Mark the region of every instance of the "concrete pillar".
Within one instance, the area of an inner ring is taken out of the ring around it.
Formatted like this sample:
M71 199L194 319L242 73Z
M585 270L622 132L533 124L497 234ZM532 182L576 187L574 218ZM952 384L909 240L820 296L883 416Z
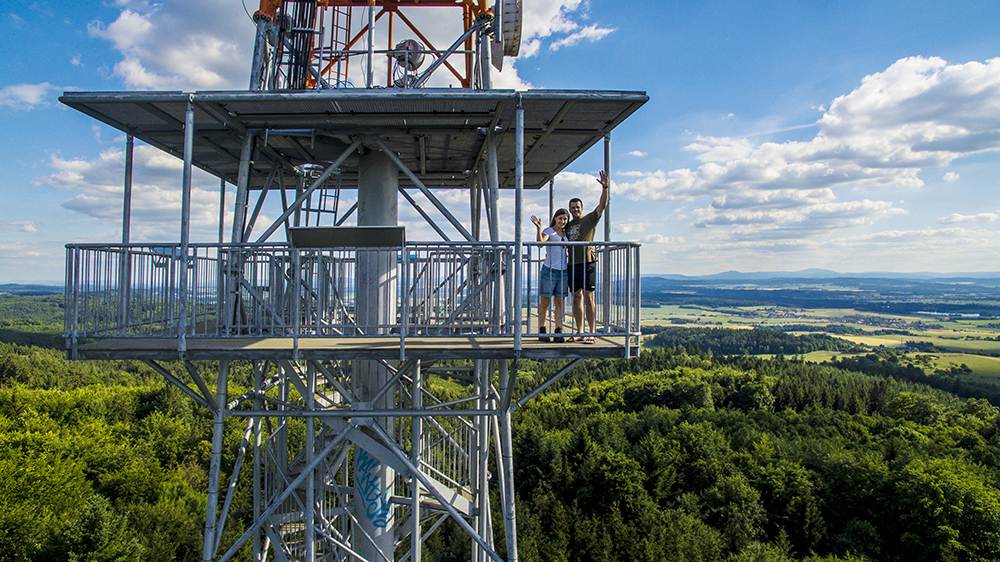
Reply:
M368 560L393 560L394 524L393 510L390 501L395 473L378 458L359 448L356 452L355 465L355 491L354 504L355 516L365 530L374 540L370 541L360 536L355 536L352 542L355 549ZM389 333L384 326L396 323L396 250L373 249L358 252L356 277L357 323L366 334ZM394 226L398 224L398 167L381 151L370 151L361 156L359 165L358 226ZM388 409L394 405L395 392L391 390L383 394L375 404L370 402L390 377L389 372L376 361L358 360L353 363L353 390L358 401L365 403L355 407L367 406L376 409ZM382 418L377 421L389 435L393 434L390 420Z

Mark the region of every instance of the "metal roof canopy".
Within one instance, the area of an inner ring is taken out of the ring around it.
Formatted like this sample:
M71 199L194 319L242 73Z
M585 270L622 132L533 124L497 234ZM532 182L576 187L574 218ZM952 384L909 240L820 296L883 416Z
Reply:
M339 89L298 92L211 91L207 92L65 92L60 102L180 158L183 150L184 109L190 96L196 108L193 165L235 184L242 143L248 129L260 131L259 153L251 175L251 188L261 188L271 170L267 160L279 161L287 167L332 161L348 146L350 137L377 137L400 156L404 163L430 187L468 187L467 179L483 154L484 132L494 125L502 130L497 136L501 187L514 187L514 112L519 94L525 111L525 188L540 188L648 100L644 91L534 90L519 93L511 90L395 89ZM350 157L332 181L349 188L357 186L357 157ZM295 187L296 177L286 169L285 187ZM401 185L412 183L403 175Z

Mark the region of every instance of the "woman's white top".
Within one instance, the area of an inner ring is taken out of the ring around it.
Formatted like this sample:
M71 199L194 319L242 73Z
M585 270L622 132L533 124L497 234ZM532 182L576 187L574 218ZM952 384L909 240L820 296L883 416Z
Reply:
M546 246L546 256L544 264L551 269L564 270L567 268L568 254L566 246ZM558 234L553 227L548 227L541 232L548 237L547 242L563 242L568 240L566 237Z

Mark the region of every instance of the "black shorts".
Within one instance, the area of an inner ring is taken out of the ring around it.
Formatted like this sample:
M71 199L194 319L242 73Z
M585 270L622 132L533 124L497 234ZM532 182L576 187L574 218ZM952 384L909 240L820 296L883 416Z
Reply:
M596 287L596 262L583 263L573 264L569 277L569 286L571 291L574 292L581 290L594 291Z

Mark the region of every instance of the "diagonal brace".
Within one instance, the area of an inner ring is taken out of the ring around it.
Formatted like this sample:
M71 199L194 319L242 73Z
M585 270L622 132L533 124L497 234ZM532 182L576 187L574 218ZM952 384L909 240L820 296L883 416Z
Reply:
M447 208L426 186L399 158L396 154L392 151L379 139L375 139L375 142L381 151L387 155L393 162L414 184L418 188L445 217L468 241L477 241L461 222L457 220L454 216Z

